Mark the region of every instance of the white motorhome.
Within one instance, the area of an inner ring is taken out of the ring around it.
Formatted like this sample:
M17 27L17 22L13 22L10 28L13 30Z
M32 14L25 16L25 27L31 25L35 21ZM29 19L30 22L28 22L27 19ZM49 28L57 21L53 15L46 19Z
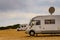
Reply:
M46 15L44 16L37 16L33 18L32 19L30 23L28 28L26 29L26 33L30 35L30 36L34 36L36 34L46 34L44 33L49 34L58 34L56 33L60 34L60 15Z

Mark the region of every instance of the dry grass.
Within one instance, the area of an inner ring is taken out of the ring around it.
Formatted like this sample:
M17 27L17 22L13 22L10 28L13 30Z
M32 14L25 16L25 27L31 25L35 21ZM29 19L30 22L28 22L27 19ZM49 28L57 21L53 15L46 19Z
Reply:
M0 40L60 40L60 36L52 35L53 36L49 35L46 35L44 34L45 35L41 34L37 35L39 36L32 37L26 34L25 35L25 31L16 31L16 29L11 29L7 30L0 30Z

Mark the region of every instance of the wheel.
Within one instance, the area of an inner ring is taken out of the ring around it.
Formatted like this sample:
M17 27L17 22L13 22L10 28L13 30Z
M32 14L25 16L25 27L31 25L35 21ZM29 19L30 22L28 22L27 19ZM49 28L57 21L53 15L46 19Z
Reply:
M35 33L32 29L29 33L30 36L35 36Z

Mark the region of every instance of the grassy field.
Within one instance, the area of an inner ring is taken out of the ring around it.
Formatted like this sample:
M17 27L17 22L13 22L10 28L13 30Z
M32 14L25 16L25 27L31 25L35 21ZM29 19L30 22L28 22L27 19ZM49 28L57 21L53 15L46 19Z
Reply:
M25 31L16 31L16 29L11 29L7 30L0 30L0 40L60 40L60 35L51 35L53 36L49 35L43 34L45 35L41 34L40 34L37 36L32 37L27 34L25 34Z

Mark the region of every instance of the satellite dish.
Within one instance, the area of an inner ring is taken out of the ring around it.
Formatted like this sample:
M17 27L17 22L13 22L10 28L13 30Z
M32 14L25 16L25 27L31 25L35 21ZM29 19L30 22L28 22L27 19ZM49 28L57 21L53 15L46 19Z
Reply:
M55 11L55 8L54 7L50 7L49 9L49 13L52 15Z

